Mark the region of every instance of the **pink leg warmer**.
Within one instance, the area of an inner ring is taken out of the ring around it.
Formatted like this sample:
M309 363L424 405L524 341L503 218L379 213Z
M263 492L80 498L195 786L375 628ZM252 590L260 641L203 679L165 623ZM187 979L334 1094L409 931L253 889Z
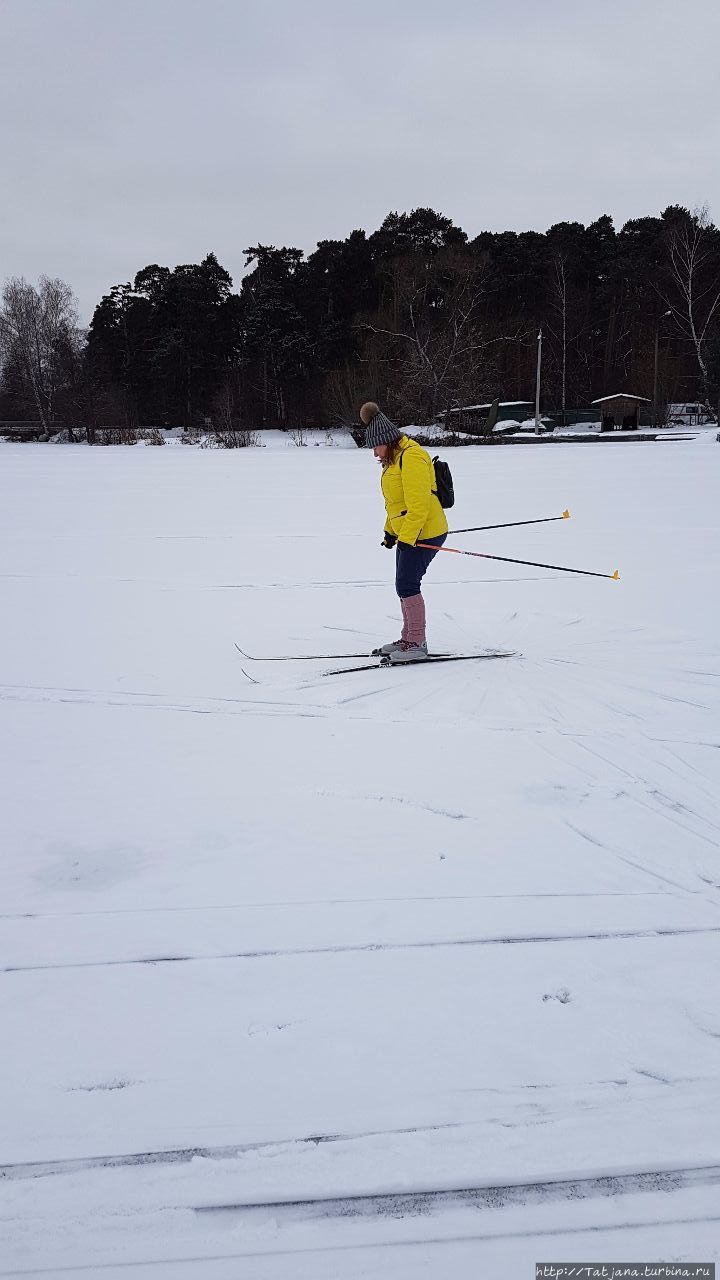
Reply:
M409 627L405 598L401 598L400 601L402 613L403 621L401 636L401 640L404 642L408 642L408 625Z
M425 644L425 634L426 620L424 599L420 593L413 596L402 599L403 610L406 621L407 634L403 637L412 645Z

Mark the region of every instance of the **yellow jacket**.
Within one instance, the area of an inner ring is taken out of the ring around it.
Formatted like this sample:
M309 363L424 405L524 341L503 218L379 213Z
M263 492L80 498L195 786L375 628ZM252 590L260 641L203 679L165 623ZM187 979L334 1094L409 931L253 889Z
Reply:
M448 525L445 513L435 492L436 485L434 467L429 454L414 440L404 436L400 439L400 450L394 462L382 469L381 486L386 508L385 532L394 534L400 541L412 545L419 541L447 533Z

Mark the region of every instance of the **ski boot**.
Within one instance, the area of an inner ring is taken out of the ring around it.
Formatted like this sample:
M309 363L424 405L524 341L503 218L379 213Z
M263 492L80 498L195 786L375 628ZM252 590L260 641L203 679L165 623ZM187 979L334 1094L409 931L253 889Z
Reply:
M403 641L397 647L392 649L388 654L386 660L389 664L393 665L417 662L427 660L429 656L426 641L419 644L412 644L407 641Z
M401 638L393 642L389 642L372 650L371 652L371 656L386 657L396 650L401 648L404 642Z

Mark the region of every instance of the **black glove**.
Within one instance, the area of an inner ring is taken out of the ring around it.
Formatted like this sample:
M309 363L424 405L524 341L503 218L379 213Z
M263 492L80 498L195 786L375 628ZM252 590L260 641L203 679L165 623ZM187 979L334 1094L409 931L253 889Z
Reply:
M396 535L385 531L384 537L381 543L382 546L391 550L397 541Z

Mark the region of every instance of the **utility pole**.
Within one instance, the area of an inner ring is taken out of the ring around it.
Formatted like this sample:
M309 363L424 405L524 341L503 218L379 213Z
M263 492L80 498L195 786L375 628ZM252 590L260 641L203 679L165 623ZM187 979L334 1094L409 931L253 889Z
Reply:
M658 392L658 365L659 343L659 332L662 321L665 317L672 315L672 310L667 310L660 319L657 320L655 330L654 353L653 405L653 427L657 429L659 415Z
M537 355L536 386L535 409L535 434L540 435L540 392L541 370L542 344L542 328L538 333L537 344L538 342Z
M658 387L658 356L659 334L659 324L657 324L655 330L654 355L654 369L653 392L653 428L657 428L658 412L657 387Z

